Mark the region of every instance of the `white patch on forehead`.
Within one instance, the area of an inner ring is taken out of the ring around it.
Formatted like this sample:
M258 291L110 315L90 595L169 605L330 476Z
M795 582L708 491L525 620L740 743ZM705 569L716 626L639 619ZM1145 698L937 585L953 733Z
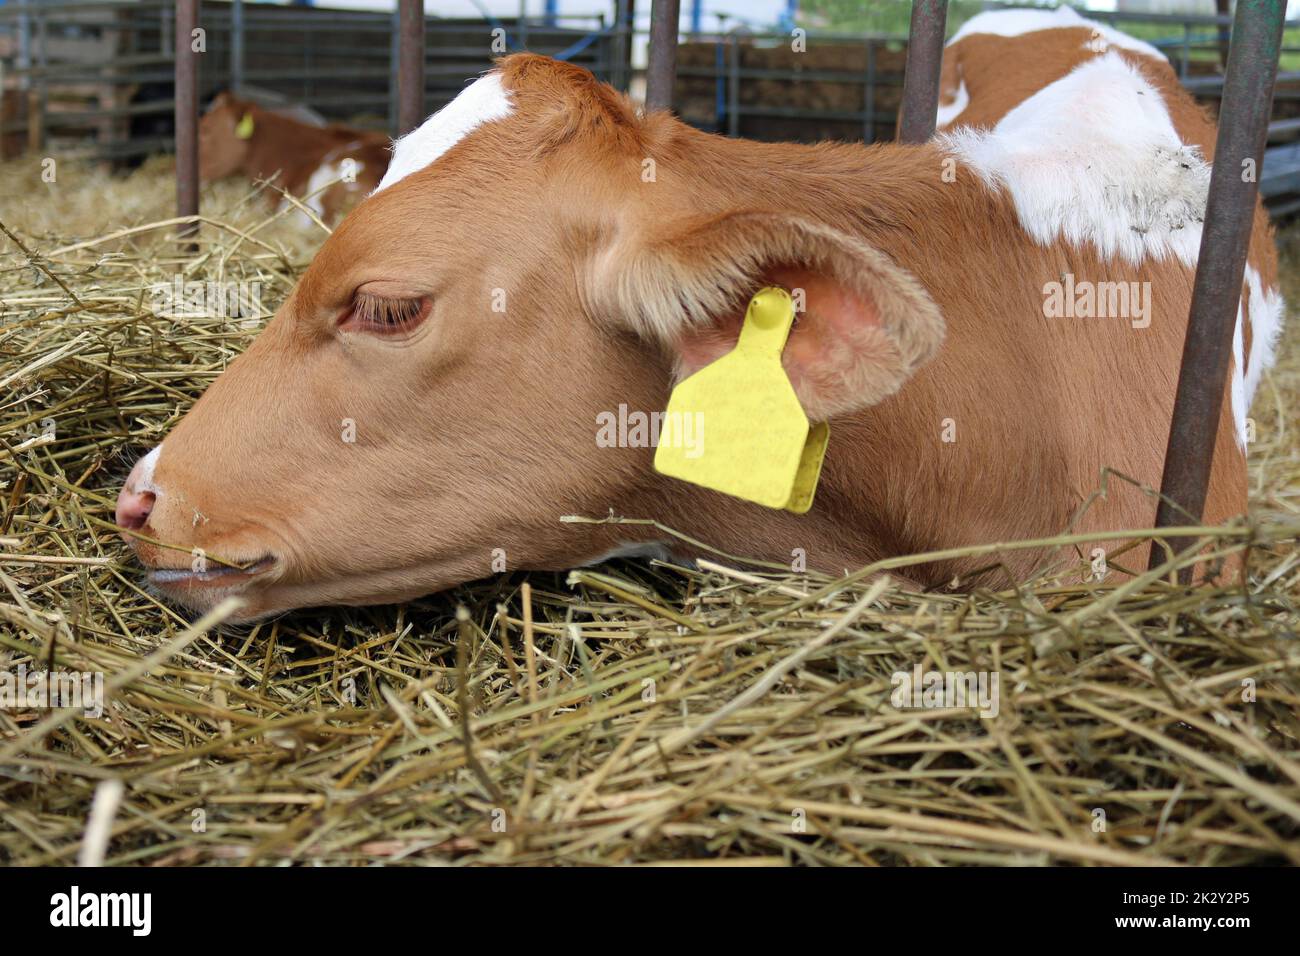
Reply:
M512 109L511 101L498 72L493 72L475 81L446 106L431 116L420 126L394 143L392 160L375 193L430 165L481 124L509 116Z
M989 187L1008 191L1023 227L1042 246L1063 240L1076 246L1093 245L1103 258L1119 257L1134 264L1171 255L1192 266L1198 255L1210 170L1197 148L1182 143L1160 93L1114 51L1085 63L1017 106L992 129L962 129L938 135L937 142L972 168Z
M1016 9L984 12L968 20L948 42L949 46L972 34L989 34L1007 37L1014 37L1050 29L1069 28L1088 28L1095 34L1084 46L1099 51L1102 45L1113 46L1165 60L1164 55L1153 46L1106 25L1085 18L1069 7L1061 7L1055 10L1029 9Z

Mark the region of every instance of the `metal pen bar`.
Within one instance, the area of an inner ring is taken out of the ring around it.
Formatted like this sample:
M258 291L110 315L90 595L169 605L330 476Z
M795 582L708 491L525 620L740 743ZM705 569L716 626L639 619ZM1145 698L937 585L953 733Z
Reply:
M907 39L907 60L902 77L902 121L898 130L898 139L905 143L923 143L935 133L935 115L939 110L939 69L944 60L944 31L948 21L948 0L913 0L911 7L911 29Z
M199 14L199 0L176 0L175 33L175 113L177 215L182 216L196 216L199 210L198 141L198 86L199 58L193 47L193 33L198 28ZM179 231L182 236L192 236L197 232L198 224L194 222L181 227Z
M899 136L901 142L917 144L927 141L934 133L938 106L940 72L946 25L947 0L913 0L904 75L904 85Z
M652 0L647 75L646 112L671 109L676 75L676 65L680 8L679 0Z
M1191 306L1161 484L1162 499L1156 514L1156 528L1199 523L1203 513L1227 376L1234 329L1254 215L1260 167L1263 159L1286 6L1285 0L1238 0L1231 38L1215 154ZM1153 545L1149 567L1154 567L1166 560L1163 549ZM1172 538L1167 543L1176 551L1191 543ZM1182 578L1190 580L1190 567Z
M48 69L48 20L44 13L39 12L36 19L36 57L39 70L35 96L29 95L29 146L34 153L45 148L49 94L49 85L45 74Z
M398 135L407 133L421 124L425 118L424 105L424 35L425 27L422 0L399 0L398 83Z
M733 32L729 38L729 55L727 120L728 128L728 135L732 137L739 137L741 128L740 86L741 82L741 50L737 33Z
M389 41L387 123L390 136L395 137L399 135L398 108L400 79L399 74L400 44L400 10L395 7L391 15L391 22L389 26Z
M875 125L877 120L876 103L876 41L872 38L868 38L865 49L866 57L866 67L864 93L864 143L869 144L875 142Z
M232 90L237 93L242 89L244 78L245 30L243 0L231 0L230 49L230 85Z

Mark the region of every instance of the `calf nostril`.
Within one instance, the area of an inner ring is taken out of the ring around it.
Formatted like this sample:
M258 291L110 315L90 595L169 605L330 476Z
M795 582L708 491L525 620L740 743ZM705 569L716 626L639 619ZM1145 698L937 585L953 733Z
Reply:
M155 500L155 495L151 492L130 492L124 489L119 496L116 508L116 521L119 526L128 530L137 530L144 526L152 510Z

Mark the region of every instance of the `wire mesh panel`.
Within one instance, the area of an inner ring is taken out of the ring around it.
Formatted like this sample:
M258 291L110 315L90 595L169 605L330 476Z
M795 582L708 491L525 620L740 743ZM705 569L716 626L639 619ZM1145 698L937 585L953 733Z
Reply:
M66 3L0 3L0 76L4 77L0 127L0 157L49 143L64 155L106 159L132 159L173 148L174 21L172 0L84 0ZM200 103L206 103L215 93L234 86L269 105L304 105L328 119L376 129L393 129L395 16L387 11L298 7L203 0L200 10ZM600 16L554 24L426 17L425 102L429 112L449 102L470 78L491 67L494 57L521 49L565 57L608 79L615 71L615 38Z

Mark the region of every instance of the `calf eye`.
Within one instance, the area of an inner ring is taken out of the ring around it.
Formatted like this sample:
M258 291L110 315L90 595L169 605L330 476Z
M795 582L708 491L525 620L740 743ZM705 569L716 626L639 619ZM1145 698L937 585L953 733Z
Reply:
M349 331L361 331L384 335L405 334L415 329L429 315L431 302L427 297L407 298L384 297L357 291L351 306L343 315L339 324L340 328Z

